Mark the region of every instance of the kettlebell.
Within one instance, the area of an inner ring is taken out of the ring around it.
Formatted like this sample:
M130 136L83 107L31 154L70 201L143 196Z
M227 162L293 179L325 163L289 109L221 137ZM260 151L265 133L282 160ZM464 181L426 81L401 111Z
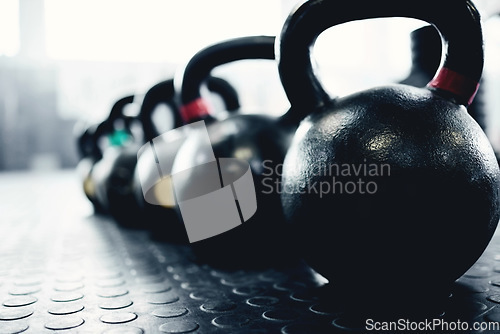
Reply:
M123 111L125 106L134 102L134 95L129 95L118 100L114 105L107 120L104 122L101 137L106 136L108 143L107 147L103 151L102 158L95 165L92 172L92 178L96 186L96 194L106 213L116 220L119 223L127 227L136 227L140 225L138 213L134 205L135 199L131 190L131 182L136 161L136 154L138 145L137 140L133 138L130 128L133 117L124 116ZM121 124L121 128L117 127L118 122Z
M441 43L441 37L435 28L431 25L427 25L411 32L410 36L411 44L412 63L409 75L404 79L399 82L400 83L417 87L424 87L433 77L440 65L442 48ZM480 86L472 102L467 108L468 112L472 116L486 133L486 124L483 97L484 78L482 77Z
M339 300L351 311L368 313L383 312L394 314L412 309L421 310L449 293L450 285L472 266L486 248L496 228L500 214L499 201L500 172L491 145L480 127L467 112L466 106L471 104L482 74L483 64L483 43L479 14L471 1L436 1L358 0L341 3L325 0L310 0L297 7L288 17L281 32L278 65L281 80L293 113L307 117L300 123L284 162L281 199L285 214L306 262L314 269L329 280ZM333 98L329 96L314 73L311 58L311 50L317 37L326 29L350 21L385 17L408 17L423 20L433 25L440 33L445 50L438 72L425 88L396 84L374 88L343 97Z
M88 125L78 124L75 128L77 149L80 159L76 168L78 174L82 182L82 189L86 197L91 203L96 214L100 214L104 212L96 197L95 191L95 187L90 176L94 164L102 157L102 153L95 140L94 139L98 125Z
M185 231L179 221L175 208L175 198L166 199L161 197L172 193L169 178L160 178L158 174L158 168L155 162L139 152L137 166L133 181L136 200L141 210L142 220L148 222L147 226L153 239L160 241L169 241L176 242L185 239ZM168 106L173 116L172 129L178 128L184 123L179 113L177 104L175 100L174 79L168 79L153 86L147 91L142 102L139 117L143 130L146 143L161 135L156 126L152 116L158 105L163 103ZM221 97L227 111L232 112L239 109L239 100L238 93L230 83L223 79L212 76L207 80L208 91ZM180 142L176 141L162 146L168 149L166 150L157 147L155 153L161 157L163 161L169 160L173 161ZM143 190L141 184L141 180L159 179L152 188ZM162 203L162 205L156 205L151 203Z
M93 205L95 214L107 214L106 202L104 203L102 197L98 197L98 189L100 185L99 180L95 176L94 167L102 158L104 149L109 146L109 139L105 138L113 131L110 125L121 117L121 109L128 103L129 97L116 101L107 117L99 123L88 127L83 130L78 130L78 125L75 132L80 132L80 135L77 135L77 147L79 154L82 158L77 167L77 172L80 176L82 180L83 188L84 193Z
M214 235L215 226L220 227L218 220L207 214L204 223L203 232L211 236L196 239L190 238L192 249L198 261L224 267L259 266L268 266L273 263L283 264L294 257L286 245L287 237L278 189L273 188L279 177L275 168L282 163L294 131L298 123L286 113L279 117L271 116L264 113L245 113L245 108L223 120L218 120L213 117L213 107L201 95L201 87L213 69L221 65L240 60L260 59L275 60L274 48L275 36L248 36L221 41L203 48L194 55L176 78L175 84L181 103L180 113L187 124L203 120L211 145L210 150L215 158L228 158L239 159L249 165L255 189L256 209L251 217L244 221L243 207L246 203L239 202L240 218L234 220L241 224L233 228L223 227L226 231ZM202 140L203 131L193 131L188 137L177 153L172 169L172 175L181 175L187 182L179 185L174 182L175 194L198 193L201 197L206 185L210 187L218 182L223 186L222 178L241 166L218 162L221 179L213 174L211 168L199 169L190 167L203 164L207 154L206 142ZM182 212L177 205L179 215L188 229ZM194 208L193 215L201 214L202 208ZM224 211L224 208L212 206L209 210ZM195 226L192 230L196 233L200 231ZM227 203L234 201L229 199Z

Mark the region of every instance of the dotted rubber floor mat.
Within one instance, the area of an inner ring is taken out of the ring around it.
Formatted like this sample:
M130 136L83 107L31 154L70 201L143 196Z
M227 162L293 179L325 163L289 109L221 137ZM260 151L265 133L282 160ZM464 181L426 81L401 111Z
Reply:
M271 268L263 270L225 270L195 263L188 247L152 241L147 231L122 229L109 219L92 215L89 205L81 193L74 173L62 172L58 174L34 174L12 173L0 175L0 333L279 333L286 334L367 332L366 327L346 320L342 309L335 308L324 292L328 285L327 281L300 263L283 269ZM443 320L467 322L471 333L496 333L483 325L500 324L500 240L498 233L480 260L455 285L446 308L440 316Z

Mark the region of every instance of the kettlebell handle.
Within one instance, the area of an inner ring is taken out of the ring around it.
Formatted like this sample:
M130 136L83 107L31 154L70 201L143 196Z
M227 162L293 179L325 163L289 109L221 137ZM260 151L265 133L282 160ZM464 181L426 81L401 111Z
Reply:
M100 158L101 154L100 150L96 143L93 139L97 126L96 125L89 126L78 136L77 141L78 152L81 158L90 157L90 156Z
M114 103L110 112L107 119L111 124L115 121L123 117L123 111L125 106L134 102L134 95L129 95L119 99Z
M151 140L160 135L155 126L152 118L153 112L158 104L163 103L167 104L172 111L173 119L173 127L175 128L182 125L182 120L178 114L176 105L173 100L174 98L174 88L173 79L170 79L163 81L156 84L147 91L143 99L138 117L142 125L144 136L144 141L146 142Z
M309 0L296 8L288 17L283 27L277 47L278 69L285 92L292 106L292 113L306 113L295 116L303 119L312 108L317 108L331 102L331 98L322 86L315 74L311 60L311 48L319 35L325 30L333 26L351 21L374 18L395 17L405 17L418 19L430 23L439 31L444 49L441 65L433 79L427 84L427 88L444 97L458 104L469 105L476 94L483 69L484 57L482 32L479 13L472 2L468 0L426 0L412 1L390 0L354 0L342 2L341 7L336 0Z
M183 120L180 115L175 99L174 80L169 79L158 83L149 89L146 93L143 99L138 117L142 125L145 142L149 141L161 135L154 124L152 117L155 109L161 102L167 104L172 112L173 118L173 128L177 128L183 125ZM240 106L238 94L234 88L226 80L211 76L207 79L207 86L210 91L221 96L227 110L231 112L238 110Z
M178 78L179 80L175 80L175 87L177 91L181 92L180 97L181 106L180 111L183 118L186 123L209 116L212 112L209 103L202 98L200 90L202 85L209 76L210 72L216 67L233 61L251 59L266 59L275 60L274 46L275 42L275 36L250 36L238 38L230 39L207 47L196 53L179 73Z
M92 146L98 149L97 155L102 155L102 151L99 147L99 142L100 138L105 136L111 133L114 129L114 124L116 120L120 119L124 119L125 122L127 122L126 118L123 114L123 110L126 105L133 103L134 99L134 95L128 95L116 101L113 105L109 114L107 118L97 125L92 135Z
M237 92L235 88L224 79L212 76L208 76L207 85L208 90L219 95L223 100L223 102L227 111L232 112L236 111L240 108L239 97Z

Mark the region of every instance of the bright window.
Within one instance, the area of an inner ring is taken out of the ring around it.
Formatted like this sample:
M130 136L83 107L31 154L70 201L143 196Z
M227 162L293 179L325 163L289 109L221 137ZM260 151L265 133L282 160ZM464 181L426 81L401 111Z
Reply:
M7 56L13 56L17 54L19 50L19 5L18 0L2 0L0 3L0 56L4 55Z
M181 62L206 45L227 38L255 34L277 34L282 24L281 0L259 0L245 1L223 0L175 0L84 0L45 0L47 53L50 58L59 59L116 61Z

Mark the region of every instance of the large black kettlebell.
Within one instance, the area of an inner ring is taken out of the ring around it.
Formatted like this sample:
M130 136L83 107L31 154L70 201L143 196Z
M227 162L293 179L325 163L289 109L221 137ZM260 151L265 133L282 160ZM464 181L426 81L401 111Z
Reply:
M212 108L200 93L202 85L214 68L234 61L256 59L275 60L274 47L275 37L267 36L251 36L227 40L211 45L199 51L192 57L178 77L181 81L176 82L176 87L179 91L182 115L187 122L204 121L215 159L224 158L235 158L248 163L252 174L256 197L257 208L254 214L247 221L241 213L241 225L233 228L225 228L225 232L214 235L218 221L212 221L207 212L203 228L204 236L199 239L190 238L194 250L199 260L222 266L267 265L275 261L293 257L285 245L287 238L278 190L273 186L280 176L276 173L276 166L281 164L298 122L287 114L280 117L269 116L264 113L247 113L243 110L221 121L217 121L212 115ZM205 143L197 133L192 133L180 149L175 159L172 175L180 175L189 182L179 185L174 182L175 194L197 193L201 196L206 195L203 188L211 181L220 182L219 187L226 186L210 168L200 169L190 167L199 165L207 156ZM229 170L238 166L219 164L221 178L233 171ZM200 207L189 213L197 215L204 212L193 212L206 209ZM212 206L209 210L225 210L224 208ZM240 210L247 203L239 202ZM198 232L195 225L193 231Z
M151 157L140 152L133 180L136 199L141 211L142 220L146 222L153 238L159 240L177 241L185 237L185 231L180 223L175 208L175 199L169 197L172 192L170 183L168 178L161 178L158 174L158 167ZM166 104L173 116L172 130L184 124L175 101L174 79L169 79L156 84L147 91L142 102L140 111L138 115L142 125L144 136L144 141L148 143L161 135L153 119L153 114L159 105ZM233 86L223 79L211 76L207 81L208 91L220 97L227 111L232 112L239 109L239 97ZM177 142L168 144L162 147L170 149L162 151L160 147L156 147L155 153L160 156L162 160L174 160L177 149L173 146L181 144ZM142 189L141 180L155 180L155 185L148 189Z
M339 3L331 0L312 0L304 3L289 15L282 30L279 46L279 73L293 113L306 116L299 127L285 159L283 169L282 202L287 219L295 230L297 243L309 265L330 280L346 304L370 312L385 309L405 311L409 305L422 308L422 299L442 293L478 259L488 244L496 228L500 213L499 202L500 171L490 144L480 127L466 111L473 98L483 69L483 45L479 14L471 1L442 0L438 5L435 1L359 0ZM442 64L433 79L423 88L400 85L383 86L334 99L327 94L313 71L311 49L319 34L330 27L354 20L400 16L425 20L440 32L445 50Z

